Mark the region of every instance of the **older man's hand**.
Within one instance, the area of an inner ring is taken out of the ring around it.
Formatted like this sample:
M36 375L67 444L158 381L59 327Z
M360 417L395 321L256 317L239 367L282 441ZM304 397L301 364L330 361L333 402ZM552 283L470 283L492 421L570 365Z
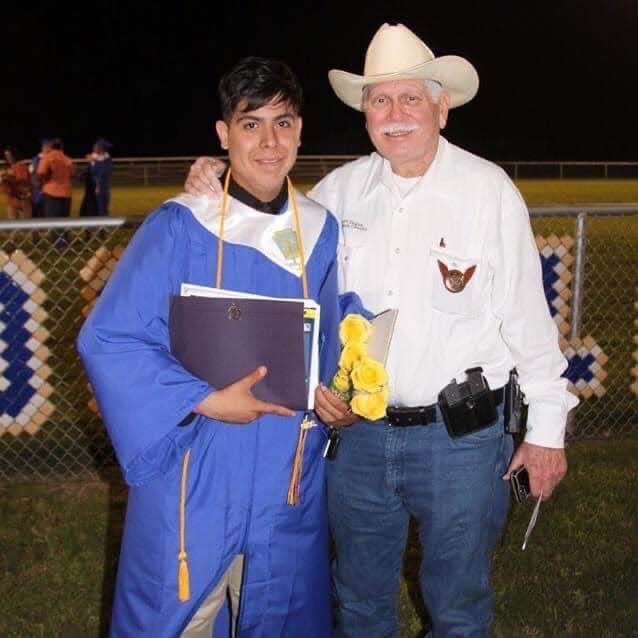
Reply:
M532 496L537 497L542 493L543 500L547 500L567 472L567 461L564 449L545 447L523 442L516 451L509 466L508 470L502 479L509 480L512 471L522 466L526 466L530 480L530 488Z
M318 417L327 425L331 427L338 428L351 425L358 419L357 415L353 414L348 403L344 402L335 394L322 384L315 389L315 405L314 409Z
M215 199L221 198L223 189L219 180L227 165L222 161L212 157L200 157L191 166L185 184L185 190L188 194L196 196L206 196Z

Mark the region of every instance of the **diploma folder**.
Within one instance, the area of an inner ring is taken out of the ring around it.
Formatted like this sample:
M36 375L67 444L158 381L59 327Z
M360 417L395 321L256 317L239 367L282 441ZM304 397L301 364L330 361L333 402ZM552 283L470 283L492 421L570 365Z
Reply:
M257 398L298 410L312 409L315 387L318 381L318 337L319 307L313 300L275 298L187 284L182 284L181 296L172 296L169 317L169 330L172 353L188 371L219 389L240 379L260 365L264 365L269 369L266 377L251 389Z
M370 321L372 325L372 331L368 343L368 355L372 358L386 365L392 339L398 315L398 309L390 308L374 316Z

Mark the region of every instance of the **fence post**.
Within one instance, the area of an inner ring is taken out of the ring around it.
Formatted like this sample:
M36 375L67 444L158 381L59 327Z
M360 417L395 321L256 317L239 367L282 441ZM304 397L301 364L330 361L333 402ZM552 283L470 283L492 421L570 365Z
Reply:
M586 232L587 212L583 211L577 214L576 227L576 249L574 271L573 292L571 322L570 338L579 338L581 333L582 325L582 314L584 283L585 250L586 238Z
M584 276L586 233L587 212L583 211L577 214L576 225L576 250L574 268L573 293L572 302L570 336L570 340L580 338L582 327L582 314L584 290ZM573 434L576 426L576 411L574 409L568 414L566 427L568 433Z

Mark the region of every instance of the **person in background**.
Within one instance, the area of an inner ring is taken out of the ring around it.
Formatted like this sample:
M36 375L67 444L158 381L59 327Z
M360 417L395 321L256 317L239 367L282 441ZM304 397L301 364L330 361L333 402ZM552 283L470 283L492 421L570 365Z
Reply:
M61 139L56 138L51 141L51 150L43 155L38 165L36 173L40 180L43 200L43 217L48 218L69 217L71 212L72 190L72 180L74 173L74 167L71 159L63 152L63 143Z
M7 214L9 219L26 219L30 218L32 213L31 198L31 189L30 178L27 164L23 161L20 153L14 146L8 146L4 148L4 157L10 167L0 175L0 188L7 194Z
M29 167L29 171L31 179L32 218L40 218L44 216L43 205L43 200L40 179L37 174L37 170L41 160L51 149L51 139L44 137L41 141L41 148L39 153L32 158Z
M112 160L109 151L113 146L104 138L98 138L94 144L92 153L87 156L89 163L88 169L94 184L96 207L96 216L107 216L109 213L109 209L111 194Z
M96 190L96 182L92 170L94 161L95 149L95 144L92 152L86 155L88 163L78 176L84 185L83 197L79 209L79 215L82 217L91 217L98 216L98 206ZM87 237L90 237L90 233L87 228Z

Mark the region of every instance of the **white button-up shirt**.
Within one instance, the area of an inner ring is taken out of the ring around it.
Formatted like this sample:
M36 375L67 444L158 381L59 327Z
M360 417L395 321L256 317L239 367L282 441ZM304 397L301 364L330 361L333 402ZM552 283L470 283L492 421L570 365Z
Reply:
M514 184L500 168L441 139L433 162L408 195L400 196L389 162L375 153L336 169L317 184L308 195L333 212L340 221L339 272L339 292L356 291L369 311L374 313L397 307L399 312L387 362L391 405L414 406L434 404L441 389L454 378L464 382L466 369L481 365L491 388L500 388L507 382L510 368L517 367L521 386L530 404L526 441L549 447L562 447L568 410L579 402L567 389L567 381L560 376L568 365L558 346L558 331L550 315L542 285L541 265L525 204ZM455 270L465 274L465 287L459 292L451 292L445 284L444 273Z

